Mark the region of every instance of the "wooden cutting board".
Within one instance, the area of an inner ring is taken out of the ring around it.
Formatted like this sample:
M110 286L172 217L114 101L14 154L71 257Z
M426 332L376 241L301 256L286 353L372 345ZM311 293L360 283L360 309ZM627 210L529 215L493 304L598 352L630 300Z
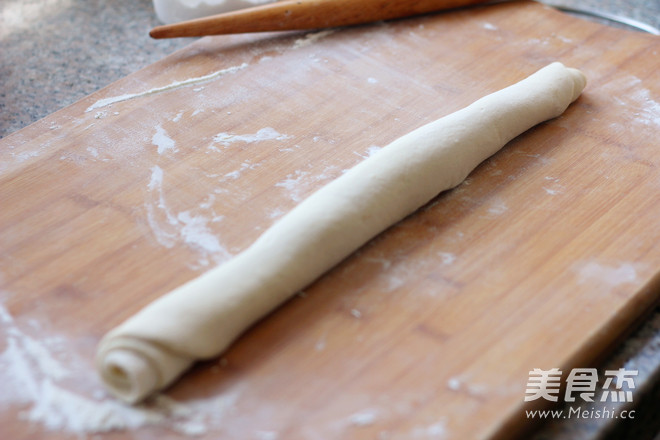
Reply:
M0 378L5 389L0 406L0 438L52 438L147 439L208 438L255 439L404 438L508 438L530 426L523 400L530 369L590 367L659 299L660 137L660 39L589 23L531 2L516 2L332 31L206 38L0 141L0 335ZM519 80L555 60L583 70L590 81L582 97L561 116L520 136L479 167L462 186L442 194L426 207L388 230L253 328L219 359L199 364L169 390L143 408L125 408L104 394L92 366L95 347L102 335L154 299L238 253L296 203L399 136Z

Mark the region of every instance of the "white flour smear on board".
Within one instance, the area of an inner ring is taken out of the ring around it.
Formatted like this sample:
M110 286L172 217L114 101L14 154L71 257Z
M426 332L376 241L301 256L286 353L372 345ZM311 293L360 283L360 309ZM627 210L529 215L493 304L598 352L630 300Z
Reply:
M145 205L148 223L157 241L167 248L172 248L178 243L182 243L200 254L199 265L206 266L210 265L209 257L214 263L219 263L229 259L231 255L209 228L208 224L221 218L213 215L208 216L194 213L188 210L175 213L168 207L163 188L163 170L158 166L153 166L151 170L151 177L148 187L148 196ZM208 210L208 206L204 205L199 207Z
M638 278L637 270L633 263L629 263L625 262L614 265L603 264L596 261L591 261L576 265L578 268L579 282L582 283L589 281L595 282L596 281L609 286L617 286L623 284L636 282Z
M327 36L335 32L332 28L328 30L324 30L306 34L304 37L295 40L293 45L293 49L298 49L310 45Z
M220 221L224 218L213 211L213 203L217 194L228 192L226 187L215 188L207 197L206 201L188 209L179 210L170 205L165 189L163 168L155 164L151 169L144 206L147 222L157 242L168 249L183 244L200 256L195 267L198 268L221 263L231 258L232 254L226 249L212 230L211 225ZM217 144L228 148L235 143L251 144L266 141L279 141L292 138L292 136L282 134L269 126L250 134L217 133L208 149L218 151ZM152 138L152 143L158 147L158 153L162 155L169 151L177 152L176 143L159 124ZM218 180L220 183L239 179L246 172L259 167L260 163L253 163L248 160L241 163L239 168L225 174Z
M0 394L0 407L20 409L19 419L38 426L47 431L55 431L82 436L92 434L152 427L163 428L184 435L195 436L220 429L240 395L239 389L229 390L213 398L180 402L163 395L158 395L145 404L137 406L124 405L105 393L92 365L73 349L65 338L54 336L33 319L26 322L14 319L0 300L0 341L4 341L3 350L0 354L0 379L3 390Z
M282 134L270 127L265 127L252 134L246 134L218 133L213 139L213 143L218 143L224 146L228 146L233 143L240 142L248 144L262 141L273 140L284 140L292 138L292 136Z
M618 115L626 120L623 122L618 121L613 125L618 125L625 130L629 129L628 124L633 124L637 126L660 126L660 102L653 99L654 93L650 90L643 86L646 84L639 78L635 76L625 76L627 77L618 78L603 86L603 94L609 98L616 105L624 107L625 111L619 112Z
M175 141L170 137L162 126L163 125L157 125L155 128L155 132L152 138L152 144L156 146L158 154L162 155L168 151L177 152L176 145Z
M99 100L86 109L86 112L105 107L116 103L147 96L169 91L192 85L199 84L216 79L226 74L233 73L248 67L248 63L243 63L243 64L222 69L200 77L191 78L179 81L175 81L167 85L150 89L142 92L133 93L110 97Z
M660 102L659 102L651 98L651 92L647 89L643 88L636 91L631 97L639 104L639 111L636 115L644 125L654 125L660 127Z

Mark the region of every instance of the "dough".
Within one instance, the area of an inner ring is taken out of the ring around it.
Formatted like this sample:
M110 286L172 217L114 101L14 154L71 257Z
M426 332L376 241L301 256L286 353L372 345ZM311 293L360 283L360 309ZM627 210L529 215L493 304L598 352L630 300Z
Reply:
M561 63L553 63L518 83L483 98L465 108L422 127L396 140L307 198L260 236L251 246L231 260L178 288L149 305L105 336L98 349L97 366L108 389L126 402L135 403L170 384L196 360L217 357L247 328L302 288L308 285L383 230L416 210L441 192L460 184L474 168L516 136L542 121L559 116L580 94L587 81L580 71L564 67Z
M240 9L252 7L276 1L277 0L153 0L156 15L162 23L174 23L176 22L190 20L207 16L229 12Z

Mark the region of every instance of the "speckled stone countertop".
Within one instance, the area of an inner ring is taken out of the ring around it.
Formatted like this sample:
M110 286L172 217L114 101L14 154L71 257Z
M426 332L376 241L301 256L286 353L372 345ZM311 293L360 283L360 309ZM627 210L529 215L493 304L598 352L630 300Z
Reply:
M62 108L115 81L156 61L189 44L189 39L151 40L147 32L159 23L153 12L152 0L0 0L0 137L5 136ZM638 370L634 402L637 418L624 422L614 419L586 419L556 420L546 425L534 436L534 440L567 439L651 439L660 440L660 318L660 307L602 363L600 371L622 368ZM630 18L660 28L660 0L547 0L551 4L572 8L593 10ZM582 16L612 26L625 27L611 21Z

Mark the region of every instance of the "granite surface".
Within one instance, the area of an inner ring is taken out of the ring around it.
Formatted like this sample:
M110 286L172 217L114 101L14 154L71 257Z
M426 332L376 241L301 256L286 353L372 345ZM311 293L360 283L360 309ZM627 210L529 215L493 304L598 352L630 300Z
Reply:
M153 40L148 37L148 30L159 24L149 0L0 0L0 138L44 117L131 73L152 63L189 44L191 39ZM564 439L660 439L660 314L659 308L600 366L600 372L621 368L638 370L634 402L637 418L626 422L614 419L555 420L542 428L535 436L535 440ZM552 4L572 8L600 11L634 19L660 28L660 0L547 0ZM627 27L610 21L583 16L609 25Z

